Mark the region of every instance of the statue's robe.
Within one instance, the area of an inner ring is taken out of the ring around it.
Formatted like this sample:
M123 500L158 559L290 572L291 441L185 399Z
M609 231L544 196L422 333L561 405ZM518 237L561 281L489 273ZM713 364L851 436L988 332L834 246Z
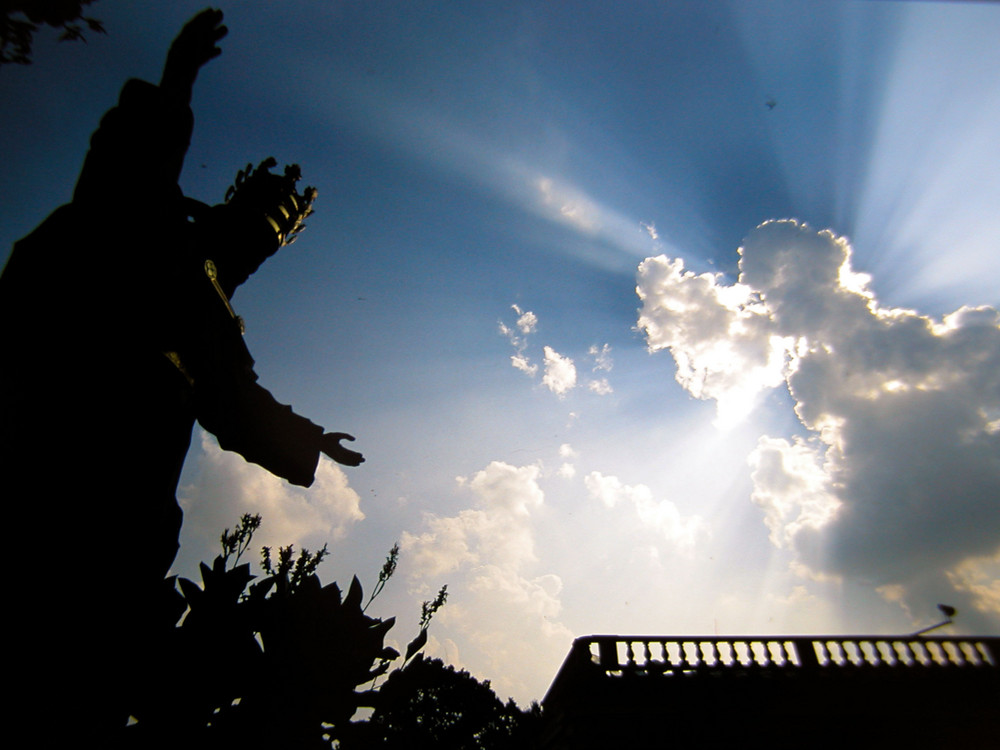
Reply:
M228 448L294 483L307 486L313 481L323 429L278 403L258 382L236 322L203 268L206 258L214 259L228 297L268 252L246 267L243 242L260 242L262 216L243 215L230 205L205 210L206 221L191 222L192 205L177 184L193 125L190 107L170 100L157 86L132 79L95 134L72 199L16 245L0 280L0 428L7 486L7 567L13 580L8 615L19 613L17 633L31 660L21 697L39 710L59 712L67 694L80 702L79 715L101 713L127 692L159 615L156 593L176 554L182 513L176 502L176 487L196 419Z

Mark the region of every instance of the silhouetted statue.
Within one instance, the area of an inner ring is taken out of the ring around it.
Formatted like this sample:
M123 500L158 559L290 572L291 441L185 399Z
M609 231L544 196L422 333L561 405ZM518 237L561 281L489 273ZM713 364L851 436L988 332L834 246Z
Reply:
M72 199L16 245L0 280L0 330L3 456L7 477L9 553L15 561L13 609L29 613L15 634L35 662L24 676L26 701L48 718L62 710L50 696L68 696L79 704L73 722L89 721L115 703L116 691L128 691L127 656L144 648L158 602L155 594L176 553L182 514L174 496L195 419L229 449L298 485L311 485L320 452L353 467L365 460L339 443L350 435L327 432L276 401L258 381L229 297L266 258L297 234L316 194L312 188L297 193L298 167L286 167L283 175L270 174L273 159L240 174L224 205L210 207L184 197L177 183L194 122L189 105L198 69L221 52L216 45L226 32L220 11L206 10L189 22L171 46L159 86L131 79L95 133ZM102 599L101 579L114 578L114 590L131 592L128 601ZM100 601L100 621L89 615Z

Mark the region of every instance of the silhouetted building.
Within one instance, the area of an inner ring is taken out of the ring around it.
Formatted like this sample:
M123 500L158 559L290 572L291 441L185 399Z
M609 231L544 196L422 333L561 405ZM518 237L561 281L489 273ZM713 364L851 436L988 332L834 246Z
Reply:
M743 637L588 636L577 639L543 701L546 729L541 746L547 750L602 748L732 747L754 740L768 747L1000 748L1000 638L929 638L869 636Z

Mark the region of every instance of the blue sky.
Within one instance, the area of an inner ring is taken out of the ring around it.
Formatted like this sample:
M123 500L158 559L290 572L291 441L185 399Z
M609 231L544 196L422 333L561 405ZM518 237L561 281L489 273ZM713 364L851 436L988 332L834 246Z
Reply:
M398 540L403 548L399 572L377 603L403 644L416 633L420 602L446 583L452 596L433 624L429 651L467 669L521 703L541 698L575 636L597 633L906 633L935 621L939 601L959 606L955 632L996 632L1000 624L1000 334L995 266L1000 232L997 123L1000 118L1000 7L990 3L873 2L355 3L222 3L230 33L194 88L195 131L181 183L187 195L217 202L239 167L270 155L302 166L306 182L320 189L315 213L300 240L269 261L235 297L262 383L313 421L355 434L368 462L345 472L325 462L312 490L293 489L195 434L179 494L187 516L176 571L193 577L199 560L212 558L219 532L246 511L264 514L263 543L332 547L323 579L374 581L386 551ZM157 81L169 41L202 4L101 1L92 8L109 32L82 45L37 40L34 65L1 72L0 254L70 196L91 133L130 75Z

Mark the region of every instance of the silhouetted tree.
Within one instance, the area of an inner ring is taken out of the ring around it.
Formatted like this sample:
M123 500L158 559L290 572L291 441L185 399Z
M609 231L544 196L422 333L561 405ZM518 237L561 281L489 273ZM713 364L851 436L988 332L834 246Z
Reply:
M34 34L42 24L61 30L60 40L86 40L84 36L84 25L91 32L106 33L101 21L83 15L83 6L92 4L95 0L0 0L0 63L30 64Z
M394 749L432 747L438 750L497 750L507 748L526 750L533 746L540 724L541 710L535 702L529 711L521 711L512 699L504 705L491 688L489 681L480 682L464 670L458 671L437 659L426 659L419 654L404 667L391 673L378 693L375 711L367 723L357 727L356 732L341 745L346 750L358 750L371 747Z

